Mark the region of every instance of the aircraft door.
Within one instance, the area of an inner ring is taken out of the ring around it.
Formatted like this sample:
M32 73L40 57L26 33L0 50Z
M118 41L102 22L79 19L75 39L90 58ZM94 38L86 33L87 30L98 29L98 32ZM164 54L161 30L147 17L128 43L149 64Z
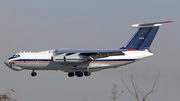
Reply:
M34 67L38 66L38 59L33 59L33 65Z

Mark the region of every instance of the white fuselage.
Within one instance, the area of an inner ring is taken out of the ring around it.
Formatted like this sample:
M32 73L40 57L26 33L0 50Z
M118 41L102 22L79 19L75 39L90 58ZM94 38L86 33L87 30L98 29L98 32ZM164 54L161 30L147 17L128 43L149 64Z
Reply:
M164 23L169 23L174 21L165 21L161 22L149 23L139 24L135 24L131 26L139 29L138 30L128 42L127 44L126 44L118 50L95 50L63 49L57 49L48 51L38 52L21 52L14 55L4 62L7 66L14 70L19 71L24 69L27 70L33 70L30 76L36 76L37 74L34 70L61 70L65 72L68 72L68 76L72 78L75 74L78 77L86 76L90 76L92 71L93 72L110 68L114 68L132 63L137 61L148 57L153 55L154 54L150 52L150 47L152 42L158 31L160 26Z
M61 70L65 72L87 71L87 70L91 72L97 71L110 68L114 68L128 64L142 59L153 55L152 53L147 50L144 51L138 50L134 51L126 51L122 52L126 55L112 56L110 56L105 58L101 58L89 60L85 62L81 63L58 63L52 62L51 57L53 56L53 52L52 51L34 52L26 52L16 53L21 56L14 58L13 58L6 61L5 62L6 65L12 69L18 71L25 69L26 70ZM77 66L74 66L75 65Z

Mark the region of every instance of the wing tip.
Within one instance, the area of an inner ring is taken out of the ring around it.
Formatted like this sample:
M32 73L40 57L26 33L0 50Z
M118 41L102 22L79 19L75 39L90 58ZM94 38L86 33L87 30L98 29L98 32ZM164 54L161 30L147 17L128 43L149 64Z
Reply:
M167 23L171 23L175 21L173 21L164 21Z

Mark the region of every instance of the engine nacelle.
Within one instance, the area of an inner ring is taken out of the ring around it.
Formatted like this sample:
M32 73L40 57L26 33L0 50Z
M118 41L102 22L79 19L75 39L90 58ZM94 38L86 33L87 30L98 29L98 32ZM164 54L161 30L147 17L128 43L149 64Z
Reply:
M87 61L87 58L81 55L76 54L72 54L72 55L65 56L61 55L52 56L51 60L53 61L51 62L64 63L82 63Z

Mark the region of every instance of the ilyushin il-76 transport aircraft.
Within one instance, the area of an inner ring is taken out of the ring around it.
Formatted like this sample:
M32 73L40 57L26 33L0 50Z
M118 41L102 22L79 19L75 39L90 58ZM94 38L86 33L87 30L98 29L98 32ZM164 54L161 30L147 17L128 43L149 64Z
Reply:
M137 24L131 25L131 27L136 28L138 28L138 30L128 42L122 48L115 50L88 50L66 49L58 49L39 52L21 52L14 55L4 62L8 67L16 71L27 70L32 70L31 76L35 76L38 74L34 71L36 70L60 70L66 72L67 72L69 77L73 77L75 75L78 77L86 76L90 76L92 71L93 72L100 71L100 70L112 68L116 68L120 66L126 65L137 61L148 57L153 55L149 48L160 26L164 23L169 23L174 21L166 21L162 22L149 23L141 24Z

